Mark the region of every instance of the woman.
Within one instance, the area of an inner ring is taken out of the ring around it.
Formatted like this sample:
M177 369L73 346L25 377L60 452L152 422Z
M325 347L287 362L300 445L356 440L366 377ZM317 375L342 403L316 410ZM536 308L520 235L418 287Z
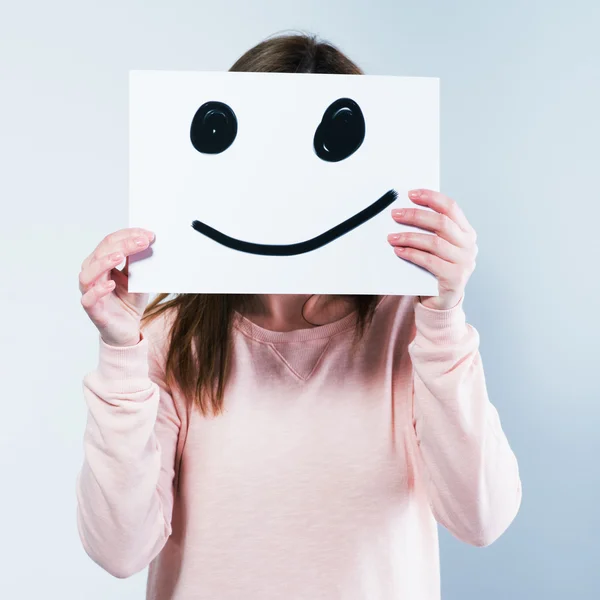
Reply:
M84 378L84 391L89 410L84 462L77 484L79 533L90 557L115 577L128 577L150 564L147 597L154 600L407 600L440 598L437 521L466 543L484 547L498 538L511 523L521 504L519 468L487 394L476 329L467 324L462 306L466 283L475 266L476 234L455 202L429 189L409 194L416 208L391 211L395 222L416 225L437 235L410 233L389 235L390 252L431 271L439 281L438 297L326 297L289 295L239 296L190 294L168 299L164 293L147 306L148 295L127 293L127 263L122 272L115 267L153 242L153 232L130 228L107 236L84 262L80 275L81 303L100 332L99 365ZM361 74L360 69L334 47L308 36L281 36L265 41L243 55L230 70Z

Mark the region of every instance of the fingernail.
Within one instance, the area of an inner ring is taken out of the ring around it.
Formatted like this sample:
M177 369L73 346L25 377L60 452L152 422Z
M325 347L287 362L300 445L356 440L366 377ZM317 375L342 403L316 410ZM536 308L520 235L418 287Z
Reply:
M405 210L403 209L394 209L392 212L392 216L395 217L403 217L405 213Z
M148 242L149 241L145 238L139 237L137 238L135 238L135 244L139 246L143 246L147 244Z
M412 198L417 198L421 196L422 192L421 190L417 189L415 190L413 190L409 191L409 196Z
M400 239L400 234L396 233L392 234L389 234L387 238L390 243L394 243L399 241Z

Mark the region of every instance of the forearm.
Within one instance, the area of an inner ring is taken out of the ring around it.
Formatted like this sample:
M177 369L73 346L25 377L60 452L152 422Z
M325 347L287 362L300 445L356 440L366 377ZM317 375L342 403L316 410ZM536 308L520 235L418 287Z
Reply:
M517 462L501 426L497 411L488 398L484 373L479 352L479 336L476 330L465 322L464 313L459 305L458 310L440 311L439 315L421 313L423 323L410 349L414 370L414 409L416 433L425 472L428 476L432 508L438 521L449 529L459 539L474 545L488 545L497 539L511 523L519 509L521 498L521 485Z
M149 379L146 342L134 347L118 349L107 346L101 342L99 367L84 378L84 394L88 409L88 418L84 441L84 462L77 480L78 526L83 545L92 559L115 576L126 577L144 568L160 550L170 534L170 520L165 512L159 489L161 469L161 448L154 431L160 399L160 389Z

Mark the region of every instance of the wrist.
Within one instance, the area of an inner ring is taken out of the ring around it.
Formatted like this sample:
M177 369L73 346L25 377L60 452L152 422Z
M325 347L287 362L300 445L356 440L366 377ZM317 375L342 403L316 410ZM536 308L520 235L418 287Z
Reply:
M101 335L101 340L107 345L116 348L123 348L127 347L136 346L142 339L141 331L137 336L128 340L127 339L123 340L112 340Z

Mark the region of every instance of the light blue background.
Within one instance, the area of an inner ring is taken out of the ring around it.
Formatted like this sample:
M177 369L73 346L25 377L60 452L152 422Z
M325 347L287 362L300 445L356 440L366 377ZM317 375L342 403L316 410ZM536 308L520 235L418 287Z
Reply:
M227 69L242 52L270 34L288 28L304 29L330 39L370 73L441 77L442 190L460 203L479 235L480 252L465 304L468 320L479 330L489 392L520 462L524 493L521 511L507 533L488 549L469 548L441 530L443 600L595 599L599 598L600 508L599 275L600 5L594 1L419 1L351 2L308 0L303 2L65 1L25 1L3 4L0 20L0 177L3 335L1 341L2 388L0 434L2 544L0 548L0 597L18 599L43 597L67 600L143 599L145 574L126 580L113 579L93 564L82 551L75 528L74 478L80 466L85 414L80 378L97 363L97 334L81 309L76 279L82 261L106 233L127 226L127 86L129 69Z

